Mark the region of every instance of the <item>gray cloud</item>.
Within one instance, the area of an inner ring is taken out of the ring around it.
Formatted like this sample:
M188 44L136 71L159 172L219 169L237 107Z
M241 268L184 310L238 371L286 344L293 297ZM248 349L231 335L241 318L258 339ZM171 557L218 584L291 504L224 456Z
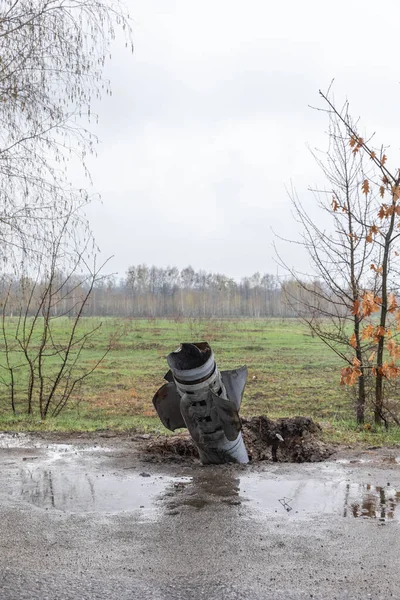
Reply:
M100 120L97 132L102 141L97 159L90 162L95 190L102 192L103 204L94 204L88 212L103 255L116 255L111 266L122 274L130 264L142 262L160 265L192 266L239 276L258 270L276 272L272 246L272 228L290 238L298 234L285 187L293 181L306 204L314 206L306 186L323 181L306 146L326 148L324 114L309 109L309 104L319 105L318 88L326 88L335 76L334 93L339 103L348 97L370 132L377 130L376 138L392 144L393 154L399 147L397 117L400 73L394 59L397 55L397 2L387 2L383 7L371 2L336 2L334 6L325 2L288 0L279 4L253 0L246 3L237 1L133 0L129 4L134 23L135 54L131 56L117 39L107 70L114 92L96 107ZM306 269L305 256L287 246L283 251L288 261Z

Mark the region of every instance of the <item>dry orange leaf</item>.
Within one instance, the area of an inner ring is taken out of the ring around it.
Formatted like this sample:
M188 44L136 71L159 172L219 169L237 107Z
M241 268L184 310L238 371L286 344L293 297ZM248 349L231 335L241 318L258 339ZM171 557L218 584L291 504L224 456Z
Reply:
M383 376L384 376L388 379L394 379L398 377L399 373L399 368L395 365L393 361L389 364L386 362L383 364L381 369L380 370Z
M370 338L373 336L375 329L375 328L372 324L368 324L370 325L365 326L362 331L362 340L365 340Z
M378 227L374 225L370 227L369 232L366 237L366 241L370 244L373 240L372 236L373 234L375 235L380 231Z
M397 185L392 187L392 193L394 198L398 199L400 196L400 186Z
M379 300L374 294L373 292L364 292L362 299L362 312L364 316L368 316L375 312L379 311L380 307L378 302Z
M366 179L365 179L362 185L362 190L365 195L367 195L368 194L370 190L369 181Z
M371 264L369 268L378 274L382 274L383 270L383 267L381 266L377 267L373 264Z
M389 210L386 204L382 204L379 210L378 214L378 218L382 219L389 216Z
M381 326L377 326L374 333L374 342L377 343L380 341L380 338L385 336L386 332L385 328Z
M387 349L389 353L394 360L397 360L400 356L400 346L393 340L395 339L391 339L388 343L387 345Z
M394 293L389 293L388 296L388 310L389 312L393 312L398 308L398 304Z
M359 367L360 362L358 361L358 365L345 367L341 371L341 377L340 384L343 385L350 385L348 386L354 385L357 381L361 374L361 370ZM354 365L354 360L353 363Z
M353 152L355 154L359 151L362 146L364 142L363 138L359 137L360 138L356 138L352 137L350 141L350 144L353 149L352 153Z
M354 348L357 348L357 340L356 335L354 332L349 341L350 345Z
M354 303L353 305L352 314L355 315L359 315L360 309L360 301L357 299Z

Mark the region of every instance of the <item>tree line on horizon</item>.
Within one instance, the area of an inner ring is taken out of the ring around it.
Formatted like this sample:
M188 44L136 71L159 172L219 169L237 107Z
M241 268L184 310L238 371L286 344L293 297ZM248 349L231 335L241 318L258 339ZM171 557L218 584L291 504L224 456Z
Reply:
M307 304L318 312L313 294L293 280L282 280L276 275L255 273L237 280L220 273L207 272L203 270L196 271L190 266L180 270L176 267L159 267L141 264L130 267L124 278L118 279L114 276L98 277L92 286L91 294L85 305L84 316L118 316L128 318L176 318L180 317L205 318L226 318L243 317L256 318L269 317L290 318L296 316L296 297L300 306ZM0 293L3 298L7 297L6 316L16 316L22 311L34 314L45 290L52 287L52 316L73 316L92 281L75 273L56 272L42 274L41 278L5 276L0 280ZM322 284L315 280L308 288L318 289ZM290 303L286 300L290 294Z

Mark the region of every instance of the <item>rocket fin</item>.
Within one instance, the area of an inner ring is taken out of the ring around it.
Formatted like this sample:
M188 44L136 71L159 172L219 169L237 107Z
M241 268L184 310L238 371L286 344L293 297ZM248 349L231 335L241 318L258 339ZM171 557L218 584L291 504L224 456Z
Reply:
M226 371L221 371L221 376L227 393L227 397L233 402L235 406L237 411L239 411L247 378L248 370L246 366L243 366L238 369Z
M164 378L166 381L171 383L175 381L174 380L173 375L171 370L167 370L169 371L164 375Z
M153 403L156 410L161 421L166 428L172 431L179 428L185 428L186 426L180 411L180 401L181 399L177 391L175 383L166 383L157 391L153 398Z

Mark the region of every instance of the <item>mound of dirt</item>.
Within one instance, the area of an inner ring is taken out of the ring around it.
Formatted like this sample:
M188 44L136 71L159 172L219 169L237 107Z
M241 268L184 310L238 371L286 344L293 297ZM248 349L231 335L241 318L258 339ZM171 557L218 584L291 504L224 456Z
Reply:
M325 460L334 452L334 448L323 442L319 439L321 432L321 427L310 418L304 417L283 418L275 421L265 416L260 416L249 418L242 418L242 435L251 461L298 462L319 462ZM186 432L172 436L161 436L151 439L145 447L146 453L157 459L179 460L183 458L198 458L198 453L188 433Z
M253 461L268 460L283 462L319 462L328 458L334 451L333 447L323 442L319 438L322 431L320 426L310 418L306 417L281 418L275 421L265 416L260 416L242 420L242 433L246 448Z
M198 452L189 435L188 432L181 433L171 436L158 436L151 439L145 446L145 452L160 458L164 457L169 459L190 458L198 458L199 456Z

